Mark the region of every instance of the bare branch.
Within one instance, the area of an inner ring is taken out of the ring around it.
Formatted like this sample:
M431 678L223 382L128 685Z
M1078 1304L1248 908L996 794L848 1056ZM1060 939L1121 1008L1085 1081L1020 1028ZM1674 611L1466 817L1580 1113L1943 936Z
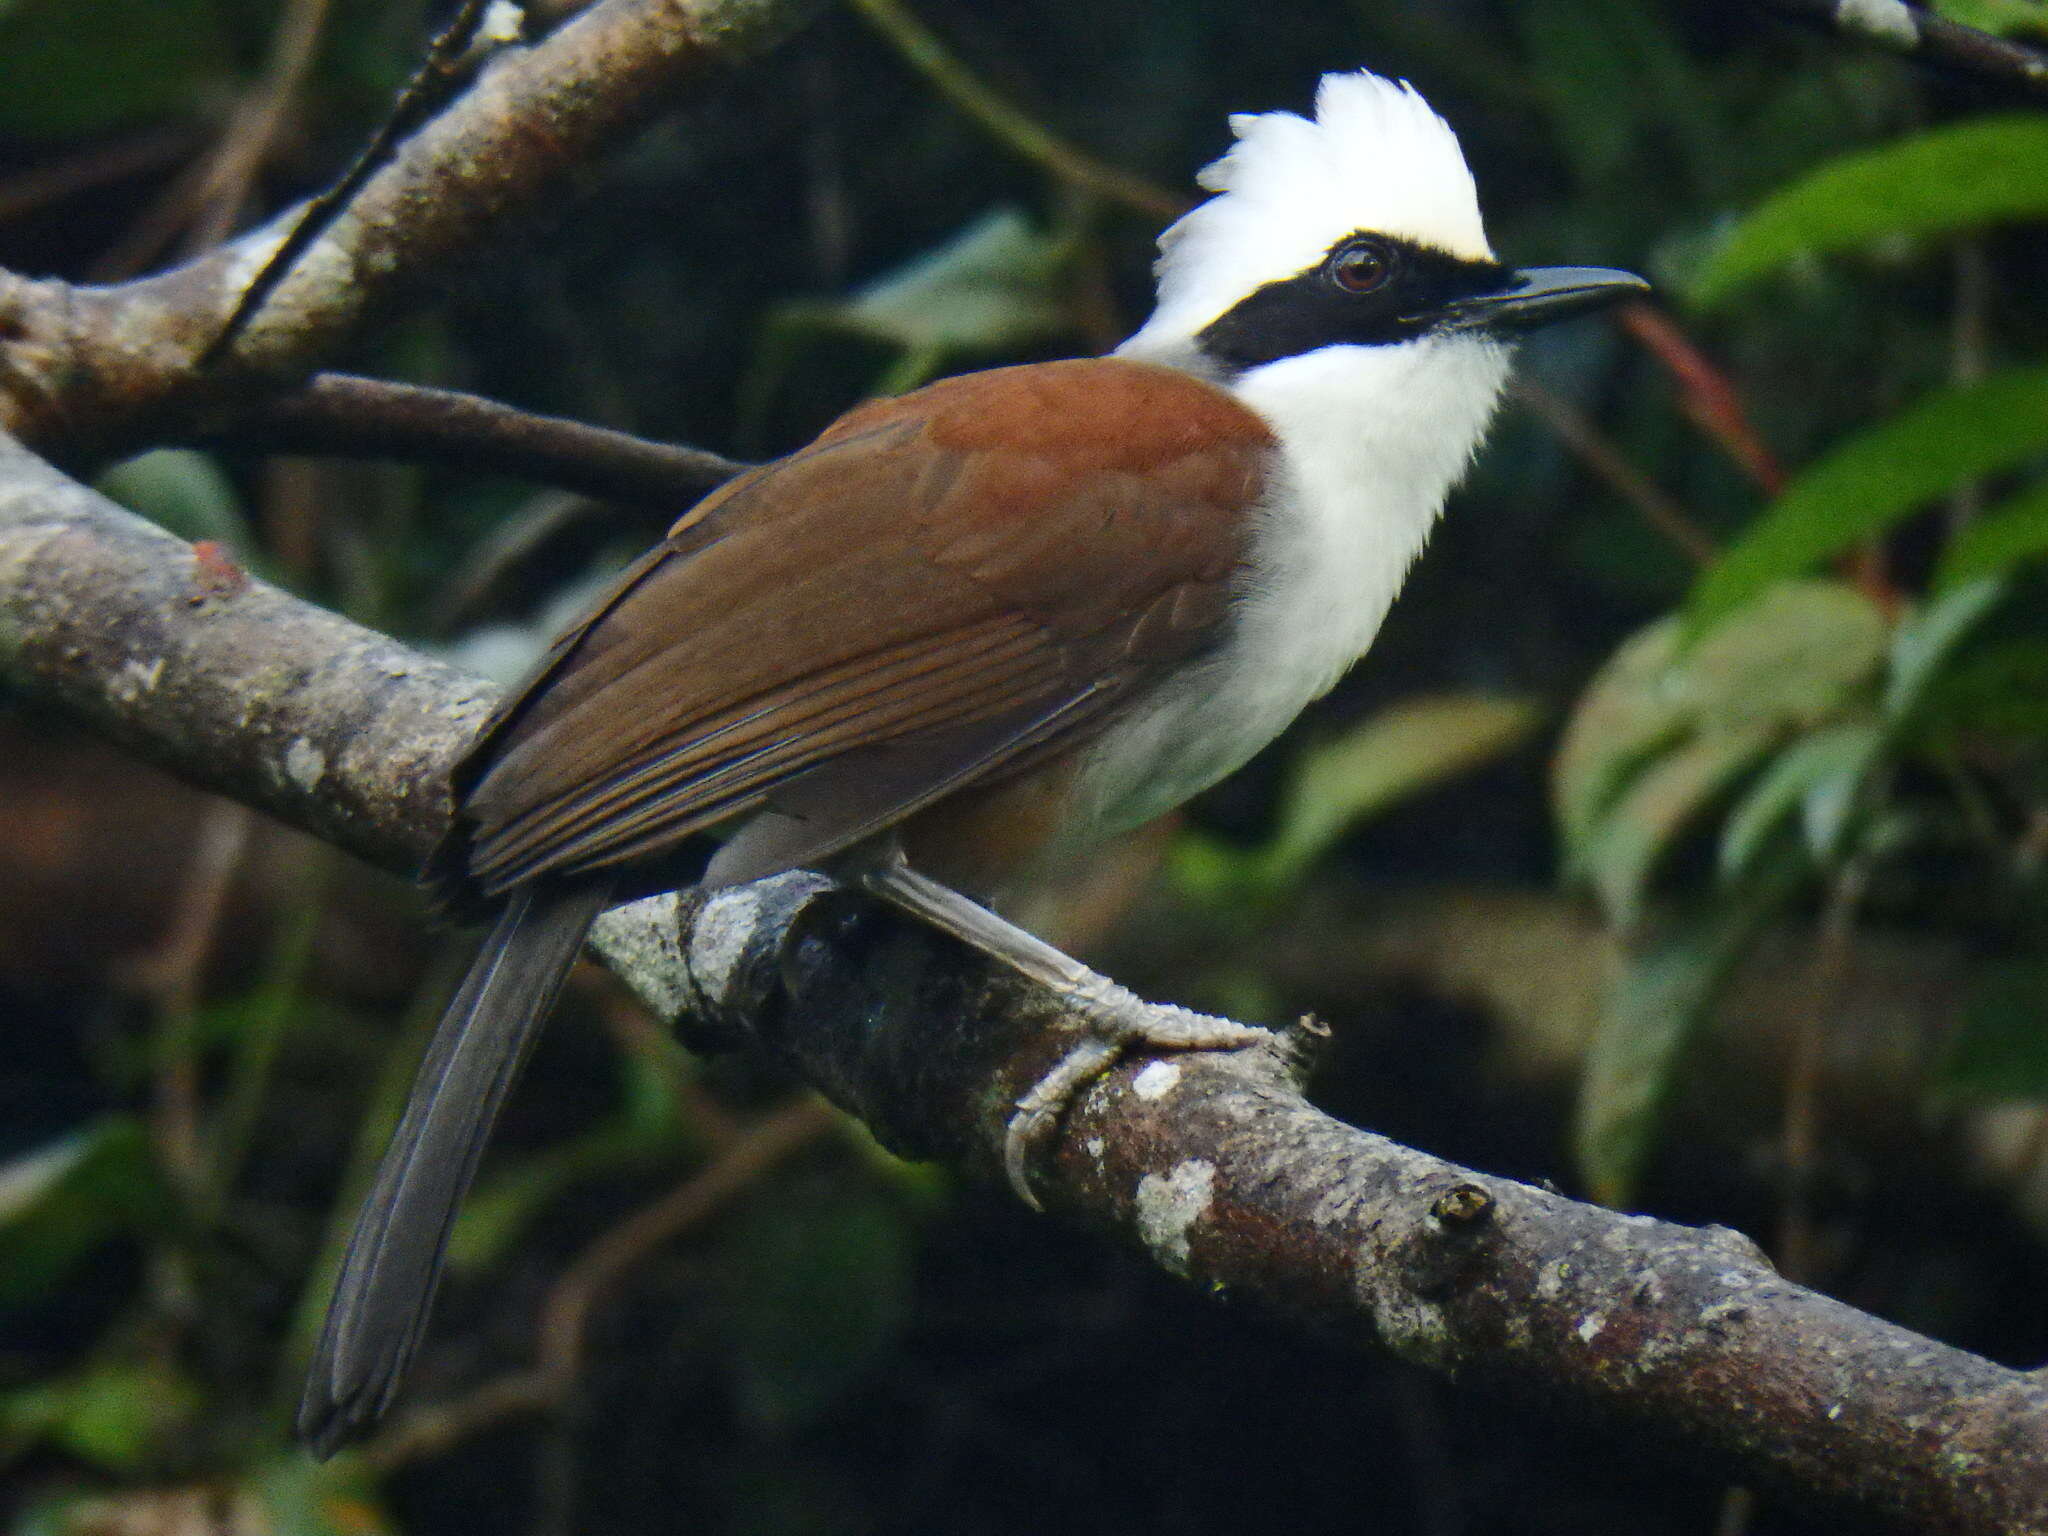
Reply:
M238 420L226 431L190 439L263 453L343 456L436 464L506 474L600 498L682 510L703 493L751 466L704 450L657 442L559 417L526 412L490 399L450 390L397 383L337 373L322 373Z
M1044 1188L1049 1209L1132 1243L1200 1288L1256 1303L1325 1337L1340 1338L1567 1413L1652 1433L1745 1479L1945 1536L2048 1532L2048 1383L1912 1334L1782 1278L1746 1237L1625 1215L1450 1164L1330 1119L1302 1099L1291 1063L1248 1052L1128 1064L1088 1092L1068 1117ZM773 1052L903 1153L991 1171L998 1163L1006 1112L1067 1041L1071 1026L1040 993L895 915L800 875L678 903L692 977L711 1027Z
M1962 24L1899 0L1757 0L1765 9L1919 61L1963 72L2036 96L2048 97L2048 57L2036 50Z
M538 1331L538 1365L491 1380L455 1400L414 1409L361 1450L366 1462L383 1471L429 1456L440 1455L462 1441L508 1419L559 1409L577 1386L582 1369L586 1330L591 1316L613 1286L634 1266L731 1205L790 1157L812 1143L836 1122L831 1109L806 1095L746 1126L703 1168L593 1241L567 1268L548 1293Z
M710 1163L594 1240L559 1277L544 1303L537 1348L542 1372L559 1381L572 1382L582 1369L589 1319L608 1294L629 1271L662 1247L717 1214L798 1151L819 1139L837 1120L832 1110L818 1099L806 1095L755 1121Z
M1739 1235L1634 1218L1452 1165L1329 1119L1301 1098L1292 1061L1250 1052L1127 1065L1082 1096L1047 1160L1041 1189L1053 1210L1141 1247L1165 1268L1319 1330L1572 1413L1658 1433L1748 1479L1946 1536L2048 1532L2048 1382L1919 1337L1785 1280ZM71 703L122 739L202 782L398 868L418 858L446 815L441 777L485 705L485 689L443 666L253 582L193 601L193 551L114 509L12 445L0 444L0 660L14 679ZM899 1150L990 1174L1000 1166L1006 1110L1067 1046L1079 1024L1049 995L925 928L808 874L731 890L657 898L608 916L600 945L638 988L706 1040L751 1044L783 1060Z
M52 160L38 162L0 181L0 224L17 218L59 201L184 160L194 147L195 130L182 124L151 129Z
M412 868L447 823L446 770L494 702L489 686L375 633L255 581L225 581L194 548L127 514L0 437L0 671L73 708L111 737L193 781L216 788L387 868Z
M486 238L557 206L581 170L677 100L684 87L775 42L820 8L823 0L601 0L536 45L502 49L463 95L406 139L293 265L214 370L194 365L301 215L297 209L210 255L150 278L106 288L77 288L0 272L0 429L66 462L87 462L175 431L223 426L240 408L311 372L372 325L415 303Z
M1511 384L1513 395L1532 410L1582 463L1637 512L1642 519L1696 566L1707 566L1715 557L1715 544L1680 502L1645 476L1575 403L1527 377Z
M1765 495L1774 497L1782 491L1789 476L1754 427L1744 394L1731 376L1708 356L1664 310L1645 301L1633 301L1620 306L1616 312L1621 327L1657 361L1678 388L1681 410L1689 421L1728 456Z
M1140 214L1171 221L1187 211L1191 199L1100 160L1064 140L1010 102L973 72L899 0L854 0L862 15L949 101L1012 152L1039 165L1069 185L1096 194Z
M457 85L456 63L468 47L482 19L487 0L462 0L454 17L430 45L426 57L372 137L335 183L307 203L288 231L238 297L220 329L200 354L202 368L218 359L310 245L327 230L360 189L390 159L399 140L447 101Z

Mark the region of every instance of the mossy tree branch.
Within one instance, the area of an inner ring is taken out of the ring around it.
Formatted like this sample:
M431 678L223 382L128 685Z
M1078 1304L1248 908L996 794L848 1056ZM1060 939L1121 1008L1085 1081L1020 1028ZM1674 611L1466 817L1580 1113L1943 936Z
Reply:
M1295 1055L1310 1039L1300 1030L1278 1050L1129 1063L1082 1096L1042 1166L1040 1189L1050 1209L1142 1249L1171 1271L1334 1336L1584 1417L1657 1435L1748 1480L1943 1536L2048 1531L2048 1382L1917 1336L1779 1277L1747 1238L1624 1215L1459 1167L1329 1119L1302 1098ZM389 640L196 557L193 549L116 509L14 444L0 442L0 666L14 682L62 701L146 756L394 869L414 866L446 820L445 773L490 702L488 687ZM737 891L658 898L608 916L598 944L638 989L703 1041L747 1044L778 1057L899 1149L989 1176L999 1167L1007 1111L1082 1027L1049 993L863 898L801 873Z

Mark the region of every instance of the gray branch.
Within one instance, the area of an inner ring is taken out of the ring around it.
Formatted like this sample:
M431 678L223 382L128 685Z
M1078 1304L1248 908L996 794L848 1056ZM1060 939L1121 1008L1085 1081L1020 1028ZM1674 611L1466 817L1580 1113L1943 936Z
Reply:
M1765 9L1876 48L1977 77L2037 97L2048 96L2048 58L2038 50L1968 26L1901 0L1756 0Z
M1268 1051L1128 1063L1082 1096L1040 1170L1049 1208L1143 1250L1169 1270L1316 1330L1586 1418L1650 1432L1746 1481L1941 1536L2048 1533L2048 1382L1933 1342L1781 1279L1746 1238L1620 1214L1450 1164L1332 1120L1303 1100L1298 1081L1305 1029ZM391 641L222 568L0 439L0 674L83 713L110 735L188 777L396 869L414 865L446 819L444 773L491 700L484 685ZM701 1043L744 1044L784 1061L901 1151L991 1176L999 1167L1006 1110L1071 1041L1078 1026L1050 996L925 928L801 873L726 893L662 897L608 916L599 944L639 990Z
M405 139L295 261L220 357L200 366L245 291L304 212L303 204L226 247L169 271L112 287L77 287L0 271L0 429L67 465L88 464L177 435L216 431L324 364L372 326L420 302L460 261L475 260L481 243L560 206L585 168L679 100L685 88L770 46L822 8L823 0L599 0L536 45L503 49L459 98Z

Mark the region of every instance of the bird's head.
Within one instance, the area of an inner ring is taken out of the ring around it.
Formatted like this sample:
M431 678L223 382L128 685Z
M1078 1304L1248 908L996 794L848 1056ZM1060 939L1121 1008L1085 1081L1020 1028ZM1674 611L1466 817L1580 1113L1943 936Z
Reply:
M1156 310L1121 351L1237 380L1253 370L1333 347L1395 348L1460 336L1484 343L1647 290L1632 274L1597 268L1510 269L1495 258L1485 235L1473 181L1454 133L1413 88L1363 71L1323 77L1312 119L1281 111L1232 117L1236 145L1199 175L1199 184L1215 194L1161 236Z

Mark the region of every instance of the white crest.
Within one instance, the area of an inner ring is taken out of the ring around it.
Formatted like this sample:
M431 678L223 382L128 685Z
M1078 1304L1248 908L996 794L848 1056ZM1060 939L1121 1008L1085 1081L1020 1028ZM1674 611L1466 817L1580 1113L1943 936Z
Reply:
M1364 230L1412 239L1465 258L1490 259L1475 187L1454 133L1411 86L1363 71L1322 77L1312 120L1285 111L1234 115L1229 122L1238 143L1197 177L1199 185L1218 193L1168 228L1160 238L1158 305L1145 327L1119 350L1141 355L1179 345L1258 288L1313 266L1344 235Z

